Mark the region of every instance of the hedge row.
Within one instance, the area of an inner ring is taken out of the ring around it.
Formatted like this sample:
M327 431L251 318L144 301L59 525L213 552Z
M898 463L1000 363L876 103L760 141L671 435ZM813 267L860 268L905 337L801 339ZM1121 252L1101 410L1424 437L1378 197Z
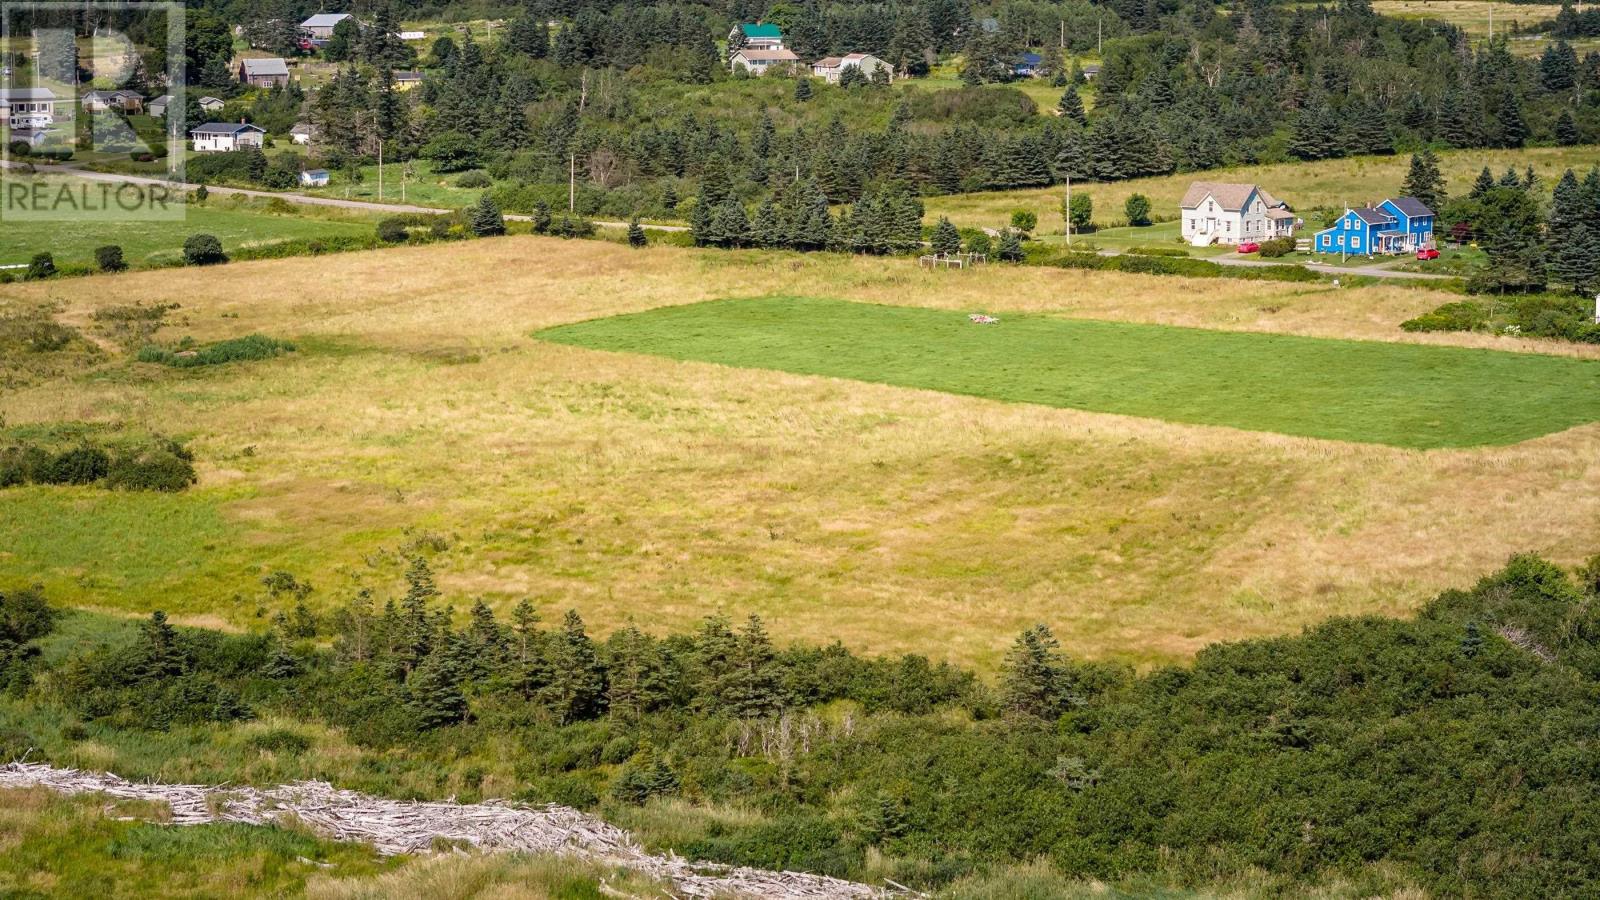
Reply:
M1063 268L1205 278L1227 277L1240 279L1311 283L1325 280L1326 276L1297 265L1246 266L1227 266L1201 259L1143 255L1124 255L1106 256L1090 253L1033 249L1026 260L1031 264Z

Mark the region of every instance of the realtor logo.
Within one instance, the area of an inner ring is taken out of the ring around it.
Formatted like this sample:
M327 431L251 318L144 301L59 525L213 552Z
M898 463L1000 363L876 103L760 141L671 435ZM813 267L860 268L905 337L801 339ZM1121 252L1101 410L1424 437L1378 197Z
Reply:
M183 217L182 191L185 123L185 16L182 2L52 2L48 0L0 1L0 219L39 220L173 219Z

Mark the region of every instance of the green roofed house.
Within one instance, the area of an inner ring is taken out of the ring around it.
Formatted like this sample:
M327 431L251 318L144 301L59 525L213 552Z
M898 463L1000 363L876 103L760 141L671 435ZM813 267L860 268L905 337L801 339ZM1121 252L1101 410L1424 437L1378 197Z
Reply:
M784 48L782 30L775 24L760 23L756 24L739 24L729 31L728 40L731 46L754 50L775 50Z

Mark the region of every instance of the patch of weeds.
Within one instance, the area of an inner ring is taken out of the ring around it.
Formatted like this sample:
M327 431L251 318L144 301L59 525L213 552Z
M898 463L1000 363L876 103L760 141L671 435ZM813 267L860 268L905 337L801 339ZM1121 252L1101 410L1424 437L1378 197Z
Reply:
M196 347L188 338L171 348L148 344L139 350L137 358L140 362L156 363L173 367L184 368L218 365L234 362L267 359L295 351L295 346L291 343L255 334L227 340Z

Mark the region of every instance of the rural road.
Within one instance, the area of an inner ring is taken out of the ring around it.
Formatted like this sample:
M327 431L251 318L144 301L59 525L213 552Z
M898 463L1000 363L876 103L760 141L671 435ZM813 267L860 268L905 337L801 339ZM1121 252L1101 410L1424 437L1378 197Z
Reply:
M405 204L355 200L290 192L282 192L207 185L208 194L231 195L268 199L276 198L290 203L385 213L441 214L454 212L454 209ZM168 186L181 190L192 190L200 186L195 183L173 182L158 178L116 173L104 173L81 169L66 165L20 163L12 161L0 161L0 166L15 169L27 169L30 165L35 172L64 174L92 181ZM678 232L687 231L687 226L641 223L641 227L657 231ZM619 221L591 220L595 225L603 227L627 227L628 223ZM505 214L505 219L513 221L531 221L532 216L519 214Z

